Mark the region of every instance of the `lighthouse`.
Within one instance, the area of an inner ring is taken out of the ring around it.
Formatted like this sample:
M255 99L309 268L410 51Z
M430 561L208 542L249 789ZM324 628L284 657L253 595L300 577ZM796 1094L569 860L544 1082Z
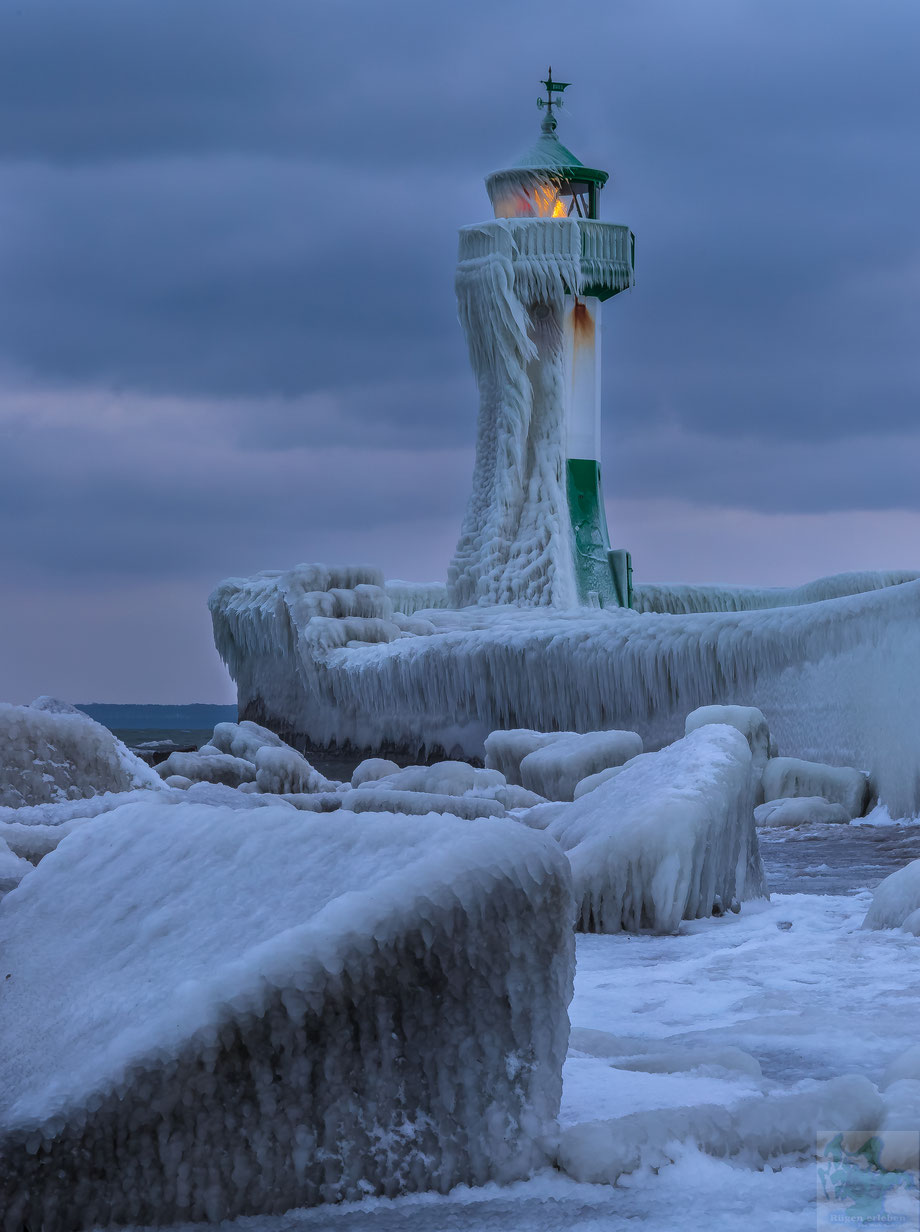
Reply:
M557 137L557 115L567 83L554 81L550 70L538 103L543 115L538 141L510 167L493 172L485 180L495 219L461 229L456 287L460 315L481 397L473 488L448 580L452 602L458 606L504 603L561 607L630 605L629 556L624 551L611 551L601 484L601 304L634 283L635 239L629 227L600 220L599 204L609 173L583 164Z

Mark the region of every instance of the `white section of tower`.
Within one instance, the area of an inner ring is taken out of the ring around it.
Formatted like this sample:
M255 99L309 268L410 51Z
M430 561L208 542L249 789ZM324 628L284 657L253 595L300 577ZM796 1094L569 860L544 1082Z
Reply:
M565 411L567 447L566 458L600 460L601 432L601 390L600 301L595 297L584 298L568 295L565 301L564 327L566 364L568 372L568 382Z

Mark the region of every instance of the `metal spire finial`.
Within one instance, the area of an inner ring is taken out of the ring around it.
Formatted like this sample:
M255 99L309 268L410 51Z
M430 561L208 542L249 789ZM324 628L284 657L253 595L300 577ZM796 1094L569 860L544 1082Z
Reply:
M547 115L541 126L544 132L553 133L556 127L556 120L553 114L553 107L559 108L564 104L560 94L572 83L553 82L551 65L548 70L548 78L542 82L546 89L547 98L540 97L537 102L537 106L542 110L545 106L547 110ZM559 94L559 98L554 99L553 94Z

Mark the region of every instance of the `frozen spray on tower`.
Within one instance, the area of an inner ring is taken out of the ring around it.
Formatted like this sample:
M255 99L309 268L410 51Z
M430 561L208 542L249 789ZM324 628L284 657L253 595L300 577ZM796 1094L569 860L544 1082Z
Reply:
M600 479L600 304L634 283L634 237L628 227L598 220L599 197L608 173L584 166L557 138L555 110L568 83L553 82L550 70L539 106L545 110L539 140L513 167L490 174L486 182L496 219L461 229L456 285L460 315L481 397L473 488L448 580L452 605L517 603L563 607L628 605L628 556L610 549Z

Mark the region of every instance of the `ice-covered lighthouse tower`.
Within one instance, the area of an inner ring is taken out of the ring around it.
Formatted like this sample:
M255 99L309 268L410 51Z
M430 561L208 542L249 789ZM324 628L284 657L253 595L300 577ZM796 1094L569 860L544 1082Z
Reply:
M491 173L485 181L496 219L461 229L456 284L460 315L481 397L473 489L448 579L451 605L512 603L572 607L580 605L629 605L628 554L610 550L600 475L600 303L634 284L634 237L628 227L598 220L599 197L609 174L583 165L558 139L556 113L568 83L553 81L550 69L539 105L545 112L538 141L512 167Z

